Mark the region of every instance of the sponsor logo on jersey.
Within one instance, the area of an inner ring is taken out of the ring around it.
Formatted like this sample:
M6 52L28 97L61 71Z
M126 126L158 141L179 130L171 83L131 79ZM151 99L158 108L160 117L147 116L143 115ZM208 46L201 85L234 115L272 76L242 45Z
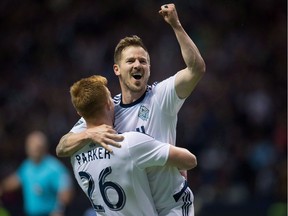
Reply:
M143 105L142 104L139 110L138 117L145 121L147 121L149 117L149 109L147 108Z

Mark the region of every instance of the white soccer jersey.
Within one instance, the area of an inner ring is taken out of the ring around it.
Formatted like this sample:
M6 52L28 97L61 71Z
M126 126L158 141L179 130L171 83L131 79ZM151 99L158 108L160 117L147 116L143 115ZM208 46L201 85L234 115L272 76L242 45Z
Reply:
M115 109L115 121L114 125L116 130L120 133L128 131L137 131L148 134L156 139L160 141L169 143L175 145L176 139L176 134L177 114L179 111L185 100L178 97L175 90L174 84L176 75L175 75L159 83L156 83L148 87L146 93L136 101L130 104L121 104L121 94L114 97ZM148 177L153 198L159 215L167 216L184 215L193 215L193 195L189 188L187 192L183 191L186 180L179 174L179 170L174 167L163 166L165 167L160 167L148 168L147 171ZM71 132L80 132L87 128L84 119L80 119L72 129ZM181 199L174 199L172 196L181 190Z
M114 97L115 107L115 129L120 133L124 132L128 130L134 130L142 132L148 134L158 140L163 142L167 142L175 145L176 139L176 134L177 114L184 102L184 100L180 99L177 95L174 88L175 76L173 76L159 83L155 83L147 88L146 94L133 103L127 105L121 104L121 94Z
M110 153L101 146L97 144L92 143L85 146L74 154L71 158L74 174L78 183L89 199L98 216L99 215L111 216L115 215L132 216L148 216L158 215L156 211L150 190L145 168L152 166L163 166L167 160L169 152L169 144L162 143L147 135L137 132L128 132L123 134L125 139L121 144L121 148L113 148L113 153Z

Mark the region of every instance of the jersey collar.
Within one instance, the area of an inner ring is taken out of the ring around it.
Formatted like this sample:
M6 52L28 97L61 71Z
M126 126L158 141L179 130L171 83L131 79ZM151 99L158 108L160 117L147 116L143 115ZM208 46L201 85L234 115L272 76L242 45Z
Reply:
M126 108L131 107L139 103L145 98L147 90L149 89L147 88L143 95L138 99L135 101L131 103L127 104L123 104L122 101L122 95L121 93L121 98L120 105L122 108Z

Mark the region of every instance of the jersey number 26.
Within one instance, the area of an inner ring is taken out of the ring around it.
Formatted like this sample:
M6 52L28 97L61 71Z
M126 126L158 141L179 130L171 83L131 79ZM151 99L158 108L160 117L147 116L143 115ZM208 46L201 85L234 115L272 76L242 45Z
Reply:
M114 182L109 181L105 181L105 178L112 172L112 168L109 166L104 169L100 172L99 177L98 179L100 192L104 202L112 211L117 211L121 210L124 206L126 202L126 196L124 191L120 185ZM88 182L88 187L87 192L86 192L91 203L96 212L105 212L105 210L103 206L94 204L92 197L95 187L95 183L91 175L87 172L82 171L78 173L81 179L86 179ZM110 189L115 190L118 196L118 200L117 203L112 203L109 199L107 192Z

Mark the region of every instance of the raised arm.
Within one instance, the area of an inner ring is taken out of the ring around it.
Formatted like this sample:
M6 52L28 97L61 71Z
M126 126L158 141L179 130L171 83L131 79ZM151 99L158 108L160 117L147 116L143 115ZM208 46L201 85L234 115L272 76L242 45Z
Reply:
M177 73L175 82L175 86L176 92L179 98L184 98L188 97L196 86L199 81L202 77L205 71L205 63L198 49L192 40L188 35L182 26L179 20L176 9L174 4L167 4L162 6L159 12L163 17L166 22L171 26L175 34L180 47L183 59L187 67Z
M56 148L56 153L58 157L69 157L77 151L79 150L85 145L91 142L99 143L101 145L107 150L112 153L112 149L108 146L111 145L116 147L120 147L120 146L119 142L123 140L123 136L115 133L117 132L110 126L106 125L102 125L100 126L99 126L87 129L82 132L78 133L74 133L70 132L64 135L60 140Z

